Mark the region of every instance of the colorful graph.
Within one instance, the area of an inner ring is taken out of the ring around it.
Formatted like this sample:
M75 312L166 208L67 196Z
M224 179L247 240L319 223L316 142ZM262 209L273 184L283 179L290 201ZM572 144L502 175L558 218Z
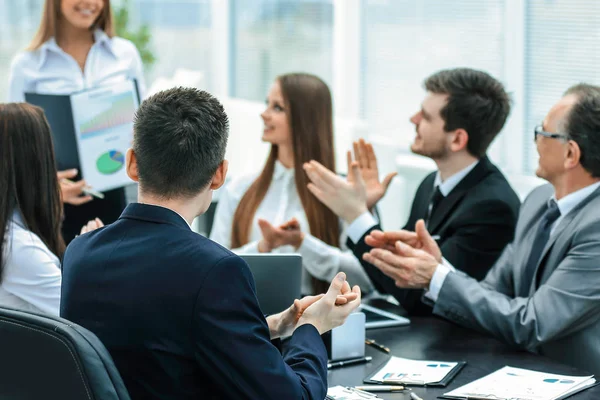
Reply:
M123 166L125 162L125 158L122 152L115 150L111 150L104 153L98 158L96 162L96 166L99 172L105 175L113 174L119 171Z
M81 134L81 138L84 139L95 136L96 134L101 133L107 129L121 125L130 123L133 121L135 110L134 102L131 93L125 93L115 98L109 109L101 112L88 120L81 122L79 126Z

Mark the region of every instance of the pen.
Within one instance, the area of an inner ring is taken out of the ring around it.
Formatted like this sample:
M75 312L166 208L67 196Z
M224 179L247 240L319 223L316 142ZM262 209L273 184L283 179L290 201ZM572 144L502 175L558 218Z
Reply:
M423 400L422 398L413 392L410 392L411 399L414 400Z
M358 364L367 363L371 361L373 357L367 356L365 357L341 361L328 363L326 368L330 369Z
M405 389L404 386L398 385L371 385L367 386L355 386L354 389L370 392L389 392L402 391Z
M84 194L93 196L100 199L104 199L104 197L105 197L103 193L96 191L90 188L83 188L82 191ZM73 184L74 182L66 178L62 178L62 181Z
M372 346L383 352L388 353L390 353L390 349L389 348L378 343L371 339L366 339L365 342L365 344Z
M347 387L345 388L357 394L358 394L360 397L372 399L370 398L377 398L377 395L372 393L367 392L357 388L358 387Z

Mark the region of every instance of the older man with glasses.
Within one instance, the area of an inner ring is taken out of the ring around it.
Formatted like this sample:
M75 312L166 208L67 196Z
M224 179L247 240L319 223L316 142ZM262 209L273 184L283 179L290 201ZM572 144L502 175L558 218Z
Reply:
M569 89L551 109L541 125L534 130L536 146L540 156L536 174L550 183L533 190L521 207L513 242L507 246L484 280L479 282L449 264L421 221L416 233L404 231L383 233L369 239L378 245L362 257L393 279L398 287L427 289L425 297L433 306L433 313L470 328L486 332L510 344L545 355L596 374L600 372L600 87L581 84Z

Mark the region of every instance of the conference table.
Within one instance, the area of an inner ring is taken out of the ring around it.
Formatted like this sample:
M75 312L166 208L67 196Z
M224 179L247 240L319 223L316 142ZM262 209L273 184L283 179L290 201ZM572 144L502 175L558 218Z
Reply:
M545 357L511 347L491 337L459 326L437 317L410 317L411 325L390 328L370 329L366 331L366 337L390 348L390 355L413 359L443 361L467 361L466 365L450 383L446 388L411 386L412 390L424 400L434 399L442 394L482 377L505 366L509 366L559 374L585 376L590 374ZM385 353L370 346L366 346L366 355L374 357L370 363L328 370L328 386L352 386L361 385L364 378L372 373L390 357ZM600 386L593 386L569 398L574 400L600 399ZM392 393L377 393L380 399L411 399L408 391Z

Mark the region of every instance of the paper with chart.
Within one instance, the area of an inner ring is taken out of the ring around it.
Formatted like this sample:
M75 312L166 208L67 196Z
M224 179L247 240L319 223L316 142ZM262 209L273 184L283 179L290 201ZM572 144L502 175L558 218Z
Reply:
M374 374L370 379L372 381L381 382L400 383L422 385L440 382L459 364L456 362L429 361L414 360L397 357L391 357L384 367Z
M133 140L133 122L134 114L139 105L136 87L134 81L124 81L113 85L93 89L71 95L71 102L82 176L88 184L98 191L104 191L124 186L131 183L125 169L125 155Z
M595 383L593 376L585 376L579 377L558 375L505 366L501 369L461 387L444 394L444 397L462 399L466 398L473 399L508 399L531 400L556 400L561 399Z

